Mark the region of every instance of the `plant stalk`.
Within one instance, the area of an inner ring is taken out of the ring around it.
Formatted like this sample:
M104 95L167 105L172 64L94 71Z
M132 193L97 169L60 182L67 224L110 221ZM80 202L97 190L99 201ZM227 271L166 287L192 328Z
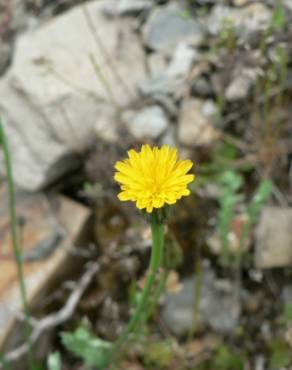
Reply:
M164 225L158 221L157 215L152 212L151 217L152 246L151 256L147 279L145 285L141 298L136 311L130 320L128 324L120 336L115 343L113 347L113 353L118 350L121 345L126 341L130 333L134 331L137 326L143 318L144 311L147 309L149 301L152 288L155 282L156 275L161 265L163 256L164 238Z
M28 364L30 369L34 369L32 348L30 334L31 336L30 317L25 284L24 277L22 261L22 254L21 249L19 243L18 226L16 212L16 201L14 185L12 165L10 155L8 143L4 129L1 119L0 120L0 143L2 146L5 168L6 168L9 202L10 224L13 251L16 264L19 285L22 305L25 317L26 335L26 339L29 347L28 356Z

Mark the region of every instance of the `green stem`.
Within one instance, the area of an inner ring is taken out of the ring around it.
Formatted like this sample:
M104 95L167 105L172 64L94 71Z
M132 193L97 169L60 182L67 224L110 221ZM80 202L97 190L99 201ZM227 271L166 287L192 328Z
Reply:
M3 370L12 370L11 366L7 363L3 354L1 352L0 355L0 369L2 365Z
M9 207L11 228L12 246L17 268L18 280L19 285L22 304L25 317L26 333L26 339L29 346L28 356L28 360L29 368L32 369L34 368L33 362L33 358L30 334L31 336L31 329L29 319L29 311L27 299L26 289L24 280L24 276L22 262L22 255L21 250L19 245L19 241L17 224L16 207L16 202L14 184L12 166L8 144L8 143L3 126L1 119L0 120L0 142L2 146L6 171L9 196Z
M154 212L151 216L152 246L150 264L147 278L146 283L144 289L142 293L141 299L135 313L130 320L128 324L120 336L117 340L113 347L113 353L126 341L129 334L134 331L136 327L143 317L143 314L148 304L149 299L151 290L155 282L155 278L162 261L163 254L164 238L164 225L159 222L155 213Z
M168 270L164 270L162 273L161 277L160 275L160 280L154 292L153 297L149 303L149 307L147 308L145 316L143 321L146 322L147 322L149 318L152 314L155 308L156 307L160 297L165 288L166 283L169 273L169 271Z

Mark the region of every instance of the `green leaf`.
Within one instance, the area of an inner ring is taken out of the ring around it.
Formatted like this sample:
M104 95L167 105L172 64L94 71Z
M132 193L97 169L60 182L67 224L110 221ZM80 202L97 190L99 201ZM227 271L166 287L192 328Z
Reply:
M86 329L82 327L78 327L75 332L71 333L62 333L62 342L64 346L78 357L82 358L87 365L92 366L103 368L108 364L111 357L112 351L112 344L97 337L93 335Z
M283 367L287 366L291 364L292 358L291 350L288 345L287 343L282 340L275 340L270 346L271 352L271 356L270 361L271 369L276 370Z
M243 180L241 175L236 172L232 170L226 170L219 178L219 183L225 188L228 193L231 192L236 192L242 186Z
M279 0L277 5L274 11L271 22L271 28L274 30L281 31L284 29L286 22L285 9L281 0Z
M292 303L286 303L284 306L284 317L286 322L288 323L292 322Z
M145 347L144 354L144 360L145 364L151 366L155 366L155 368L163 368L169 366L173 358L173 351L171 347L170 343L169 343L165 341L160 341L162 342L155 342L151 343Z
M214 361L213 368L217 370L243 370L244 368L244 363L242 359L237 355L233 354L228 347L224 346L221 346L217 351Z
M262 208L267 200L271 194L273 185L271 181L265 180L263 181L262 181L257 190L250 204L247 209L247 213L251 224L254 224L257 220L259 214Z
M59 352L55 352L51 354L50 354L47 360L47 366L48 370L61 370L61 357Z

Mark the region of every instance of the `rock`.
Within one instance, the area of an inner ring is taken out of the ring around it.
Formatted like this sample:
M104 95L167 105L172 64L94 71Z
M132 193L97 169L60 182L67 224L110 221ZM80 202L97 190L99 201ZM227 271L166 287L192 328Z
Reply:
M119 126L118 113L111 107L106 107L103 109L101 109L98 115L97 121L95 126L94 129L98 139L101 139L107 142L112 143L116 143L119 138Z
M257 71L252 68L241 68L240 70L236 69L234 73L233 72L234 77L226 89L225 96L226 100L230 102L247 98L251 88L255 82L257 78Z
M233 332L238 323L240 312L240 305L235 287L228 280L217 280L211 270L203 270L202 279L200 305L200 318L203 323L209 326L214 330L224 334ZM184 279L181 283L182 287L178 293L172 294L167 294L162 312L162 318L167 326L175 335L180 337L188 334L192 326L193 320L195 296L195 277Z
M160 75L160 76L143 81L139 86L140 93L146 96L153 96L161 94L162 95L174 95L178 97L182 96L185 90L184 79L180 78L170 78L165 74Z
M117 16L136 15L144 11L146 11L150 10L153 6L154 5L152 1L148 0L111 0L113 1L108 1L103 9L106 15L111 16Z
M32 195L18 194L17 199L17 214L23 222L21 231L24 266L24 274L27 292L28 302L32 315L36 317L40 316L39 302L54 291L58 285L69 273L76 272L82 265L72 253L73 245L87 245L88 241L86 237L86 226L90 216L90 212L86 207L64 197L52 197L48 202L48 197L42 194ZM0 258L1 262L0 279L0 352L8 352L25 341L23 334L23 323L16 319L22 310L16 269L12 251L7 203L7 190L3 186L0 190L1 205L0 212L1 235L0 239L1 245ZM49 351L48 347L40 352L40 342L34 346L34 353L44 358Z
M189 71L193 62L196 60L196 61L200 60L200 55L197 51L186 44L184 43L179 43L175 50L171 61L167 68L166 72L167 76L172 77L185 77Z
M198 145L210 145L213 141L217 139L219 135L217 131L214 127L212 117L216 113L217 109L215 104L211 101L206 102L200 99L190 98L191 99L184 100L182 104L179 116L178 139L181 144L193 146Z
M147 80L140 84L140 90L143 95L149 96L153 96L158 94L167 95L174 95L177 97L179 97L185 89L185 84L188 74L193 62L199 58L199 54L192 48L184 43L180 43L175 49L171 60L167 67L159 74Z
M241 240L241 236L243 233L244 226L247 221L247 216L244 214L240 214L233 217L231 221L230 230L227 235L228 245L227 244L228 253L232 255L238 255L238 253L245 253L249 250L250 246L250 238L246 238L243 245ZM222 255L223 249L222 242L219 233L217 229L206 241L209 248L212 253L218 256ZM219 197L222 196L219 192Z
M177 145L176 135L176 131L174 125L171 125L166 132L162 137L161 140L161 144L163 145L167 145L172 147L176 147Z
M150 75L152 78L161 75L166 69L167 65L165 56L163 54L154 52L149 55L147 59Z
M157 103L162 107L163 107L170 117L176 117L178 110L174 100L172 97L162 94L157 94L153 96L153 100Z
M232 2L234 6L236 6L241 7L249 4L250 2L250 0L233 0L233 2Z
M272 17L272 13L270 9L263 4L259 3L255 3L241 8L228 7L228 6L219 4L214 6L210 14L207 19L207 26L208 30L211 35L216 36L220 33L222 29L227 26L233 28L236 33L242 38L246 33L252 33L255 31L266 29Z
M284 3L284 5L288 10L288 11L292 12L292 4L290 0L284 0L283 5Z
M204 98L209 98L213 96L214 96L214 91L210 81L207 78L203 77L199 77L194 80L192 84L192 94L199 97Z
M257 268L270 268L287 266L291 266L292 262L292 238L291 234L292 224L292 208L269 207L265 207L262 212L255 235L256 239L255 252L255 264Z
M0 76L4 73L9 64L11 58L12 50L12 46L8 43L2 42L0 38Z
M42 188L58 178L76 165L76 156L73 151L81 151L92 137L92 132L100 112L113 104L120 107L127 105L137 97L136 84L145 78L144 53L137 37L131 30L129 22L115 22L107 19L100 10L107 0L95 0L86 6L98 34L97 41L92 32L83 11L83 6L76 7L64 14L53 19L37 30L24 34L19 38L13 63L9 71L0 82L0 107L9 136L16 182L25 189L32 191ZM95 68L90 59L90 55L95 58ZM94 73L96 67L98 72Z
M129 131L134 137L138 139L142 139L146 137L157 138L165 131L168 125L168 120L162 108L157 105L156 105L145 108L138 112L129 111L125 111L122 115L122 120L126 125Z
M191 17L184 14L187 11L182 6L175 3L170 3L170 4L155 9L148 19L143 29L143 38L146 46L153 50L166 51L166 52L172 50L179 42L185 42L193 45L197 45L201 43L203 39L203 30L199 22Z
M283 287L282 294L281 294L284 304L289 305L287 304L291 305L292 303L292 285L288 284L290 285L286 285Z

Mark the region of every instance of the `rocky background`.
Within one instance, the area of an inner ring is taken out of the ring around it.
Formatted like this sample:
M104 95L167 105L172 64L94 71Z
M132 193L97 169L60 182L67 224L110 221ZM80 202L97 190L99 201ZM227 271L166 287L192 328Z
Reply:
M18 211L23 238L25 271L32 313L41 320L59 311L79 288L80 294L73 308L60 320L54 316L53 324L37 336L37 355L42 362L54 349L62 353L63 369L84 369L78 359L69 355L60 340L60 331L73 331L83 321L97 336L113 341L126 321L134 299L135 281L142 286L150 248L149 229L132 205L121 204L116 200L117 186L113 180L113 165L130 147L138 148L143 143L178 146L181 156L194 159L197 179L192 188L193 195L176 206L173 218L168 227L168 242L179 255L170 266L165 293L162 297L149 325L120 367L127 370L154 369L288 369L292 364L291 346L292 294L291 276L292 254L292 168L291 164L292 142L291 94L292 84L292 0L188 0L183 1L127 0L0 0L0 112L8 135L18 193ZM24 353L16 280L10 246L6 203L7 193L3 176L1 182L0 240L3 247L0 254L0 347L17 368ZM1 157L0 172L5 173Z

